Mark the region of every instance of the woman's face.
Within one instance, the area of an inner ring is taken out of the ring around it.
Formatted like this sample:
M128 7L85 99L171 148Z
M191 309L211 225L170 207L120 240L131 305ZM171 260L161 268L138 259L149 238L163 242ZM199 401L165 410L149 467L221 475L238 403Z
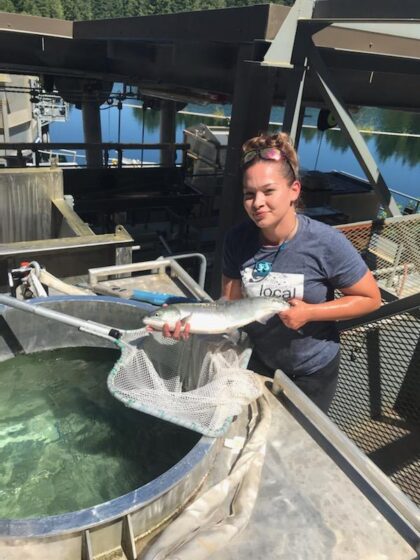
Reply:
M247 213L257 226L263 229L269 228L273 229L290 213L294 214L295 212L293 204L299 196L301 186L299 182L295 180L290 186L287 180L282 176L282 170L278 162L264 161L259 160L246 169L243 176L243 193L244 207Z

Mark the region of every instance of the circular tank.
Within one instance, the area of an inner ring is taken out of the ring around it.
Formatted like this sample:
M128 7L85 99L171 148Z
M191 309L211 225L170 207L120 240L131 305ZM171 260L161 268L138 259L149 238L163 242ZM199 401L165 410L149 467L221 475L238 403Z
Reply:
M197 491L208 473L216 456L220 440L198 436L197 442L185 456L161 475L128 493L92 507L51 516L19 519L0 519L0 559L17 560L26 557L32 560L58 559L62 560L89 559L101 555L118 557L122 550L127 558L136 558L136 543L170 519ZM57 322L0 305L0 362L11 358L20 353L30 354L44 350L74 347L113 347L111 343ZM91 320L123 329L140 328L142 316L154 309L149 305L117 298L96 296L75 297L64 296L32 301L32 305L42 305L82 319Z

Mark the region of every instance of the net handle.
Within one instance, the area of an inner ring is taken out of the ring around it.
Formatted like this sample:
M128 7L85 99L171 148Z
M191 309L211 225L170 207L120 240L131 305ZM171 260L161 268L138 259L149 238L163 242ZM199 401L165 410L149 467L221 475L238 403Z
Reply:
M77 318L55 310L47 309L41 306L29 304L7 295L0 295L0 304L50 319L63 323L76 328L81 331L103 338L114 341L122 336L122 332L112 327L105 325Z

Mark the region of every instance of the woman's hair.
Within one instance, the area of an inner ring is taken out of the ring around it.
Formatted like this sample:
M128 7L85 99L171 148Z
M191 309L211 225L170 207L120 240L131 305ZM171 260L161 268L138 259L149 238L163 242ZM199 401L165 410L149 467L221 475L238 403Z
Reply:
M283 156L283 157L278 163L281 168L283 177L291 183L295 180L299 180L299 166L298 157L291 140L290 136L286 133L281 132L273 135L265 134L263 133L246 141L242 147L242 155L255 150L258 151L268 148L276 148L280 150ZM244 170L251 166L255 161L266 160L258 155L255 158L243 165Z

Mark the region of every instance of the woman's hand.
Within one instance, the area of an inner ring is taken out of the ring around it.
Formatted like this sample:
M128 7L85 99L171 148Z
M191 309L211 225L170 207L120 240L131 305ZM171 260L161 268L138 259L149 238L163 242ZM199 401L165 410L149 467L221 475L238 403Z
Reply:
M340 321L362 316L379 308L381 304L381 295L376 282L371 272L367 271L363 277L353 285L346 288L340 288L343 297L317 304L309 304L295 298L287 301L292 306L288 309L279 313L279 316L286 326L294 330L297 330L308 322L313 321Z
M170 329L170 326L166 323L163 327L162 332L164 337L168 338L172 338L176 340L187 340L190 335L190 325L188 322L184 323L177 321L173 330Z
M287 327L293 330L298 330L308 322L311 320L311 315L312 305L306 303L298 299L294 298L287 300L291 307L286 310L279 312L278 314L280 318Z
M177 321L173 330L172 331L168 323L164 324L162 329L162 333L165 338L171 338L175 340L187 340L190 335L190 324L186 322ZM150 333L155 331L152 326L147 326L146 329ZM162 307L168 307L168 304L163 304Z
M187 340L190 335L190 323L182 323L181 321L177 321L173 330L172 331L170 327L167 323L163 326L162 333L165 338L171 338L175 340ZM156 332L153 328L147 325L146 330L149 332Z

